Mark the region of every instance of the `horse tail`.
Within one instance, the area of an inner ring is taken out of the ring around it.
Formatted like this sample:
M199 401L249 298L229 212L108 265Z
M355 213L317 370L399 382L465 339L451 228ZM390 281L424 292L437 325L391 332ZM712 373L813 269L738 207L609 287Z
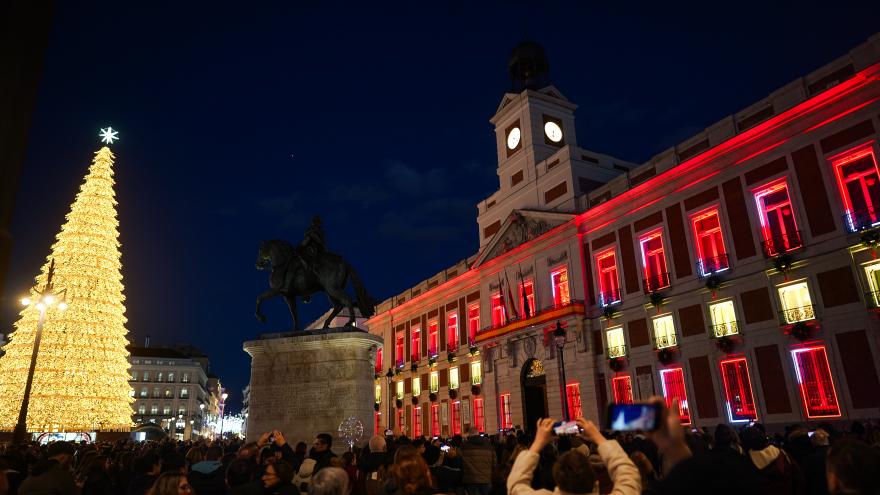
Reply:
M357 306L363 318L368 318L372 317L375 311L375 302L366 290L362 282L354 269L351 265L346 263L347 265L348 271L356 296L357 302Z

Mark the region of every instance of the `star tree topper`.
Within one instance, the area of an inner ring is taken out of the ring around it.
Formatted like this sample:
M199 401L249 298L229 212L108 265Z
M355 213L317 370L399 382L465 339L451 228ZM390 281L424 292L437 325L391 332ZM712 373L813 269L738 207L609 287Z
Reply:
M102 131L98 135L102 138L101 141L107 144L113 144L114 141L120 139L116 136L118 135L118 131L113 130L112 127L108 127L100 130Z

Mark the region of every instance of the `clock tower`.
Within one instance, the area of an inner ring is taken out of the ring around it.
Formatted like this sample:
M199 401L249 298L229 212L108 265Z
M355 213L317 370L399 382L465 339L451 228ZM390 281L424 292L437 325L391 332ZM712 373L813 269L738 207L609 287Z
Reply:
M549 63L543 48L537 43L525 41L515 47L507 63L512 87L505 95L490 122L494 125L498 164L499 190L478 205L481 247L485 246L500 229L506 218L515 210L530 210L575 213L578 209L576 198L636 165L604 155L583 150L577 144L574 113L577 106L566 98L550 81Z

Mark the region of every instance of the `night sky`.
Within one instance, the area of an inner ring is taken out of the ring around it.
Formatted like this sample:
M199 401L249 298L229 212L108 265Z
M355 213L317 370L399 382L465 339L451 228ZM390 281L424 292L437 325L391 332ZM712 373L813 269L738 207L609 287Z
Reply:
M494 133L489 121L509 84L507 62L511 49L525 37L545 45L554 84L578 106L577 134L582 147L639 163L849 51L880 29L880 2L856 8L836 1L834 12L793 1L778 7L735 3L739 11L709 12L707 2L679 10L664 2L648 7L630 3L615 10L596 10L555 2L487 2L439 2L428 10L413 2L366 7L324 2L288 2L286 7L149 2L138 9L125 2L59 2L11 229L16 242L0 320L4 331L10 331L18 310L15 301L33 282L98 146L97 130L110 124L121 132L114 146L128 326L131 340L140 344L149 333L154 344L191 343L208 353L214 371L230 389L233 412L249 375L249 360L241 344L263 332L288 330L289 316L281 299L266 304L269 325L261 326L253 316L255 296L266 288L268 274L254 270L258 240L277 238L298 242L313 213L323 216L329 249L342 254L356 267L373 296L382 300L477 252L476 203L497 189ZM308 323L328 308L321 295L299 312Z

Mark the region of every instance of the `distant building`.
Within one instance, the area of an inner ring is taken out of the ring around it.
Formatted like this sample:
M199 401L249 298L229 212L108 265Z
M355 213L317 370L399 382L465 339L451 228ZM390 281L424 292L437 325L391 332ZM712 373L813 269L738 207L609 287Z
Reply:
M130 353L132 397L136 398L133 404L133 418L136 425L155 424L180 439L190 439L193 434L205 436L210 414L216 415L216 408L212 409L212 403L207 372L209 364L207 356L191 346L165 347L148 347L149 341L146 346L127 346Z

